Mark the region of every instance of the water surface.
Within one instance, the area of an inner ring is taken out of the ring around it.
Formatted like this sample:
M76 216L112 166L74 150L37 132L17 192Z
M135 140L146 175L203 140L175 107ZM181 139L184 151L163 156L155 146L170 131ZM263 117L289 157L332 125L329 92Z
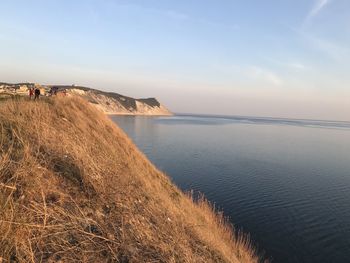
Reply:
M171 117L144 117L114 116L110 117L125 131L156 166L168 174L177 185L185 191L193 189L204 193L208 199L224 210L236 227L250 233L253 239L273 262L350 262L350 123L346 122L297 120L264 118L183 115Z

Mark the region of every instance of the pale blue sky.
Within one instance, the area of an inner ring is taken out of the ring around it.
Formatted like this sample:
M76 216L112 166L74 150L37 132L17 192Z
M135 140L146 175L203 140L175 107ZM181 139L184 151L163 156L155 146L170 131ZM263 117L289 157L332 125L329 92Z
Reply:
M0 0L0 80L9 82L30 81L42 83L80 84L137 97L156 96L174 112L182 112L308 118L350 120L350 1L346 0L203 0L40 0Z

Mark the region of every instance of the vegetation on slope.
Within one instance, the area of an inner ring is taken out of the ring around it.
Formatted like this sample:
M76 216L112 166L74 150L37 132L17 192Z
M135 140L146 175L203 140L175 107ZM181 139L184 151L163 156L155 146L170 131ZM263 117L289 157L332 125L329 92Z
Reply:
M117 126L103 114L81 99L75 98L58 98L37 102L18 100L11 100L0 103L0 261L5 262L259 262L247 239L240 235L234 234L222 215L215 215L211 207L203 199L195 203L173 185L167 177L156 169Z
M0 82L0 100L3 98L23 96L27 97L28 95L29 88L33 88L38 87L41 91L41 95L52 95L52 94L61 96L64 95L73 95L78 96L86 100L104 112L108 114L146 115L173 115L170 111L155 98L150 98L136 99L113 92L107 92L82 86L70 85L41 85L33 83L22 83L12 84Z

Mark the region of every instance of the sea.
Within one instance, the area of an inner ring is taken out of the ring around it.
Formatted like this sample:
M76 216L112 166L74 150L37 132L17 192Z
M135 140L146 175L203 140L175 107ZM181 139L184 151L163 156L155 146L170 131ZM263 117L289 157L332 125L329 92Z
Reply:
M145 155L161 170L167 174L178 187L187 192L191 190L202 193L220 210L228 217L236 229L249 233L253 243L261 255L273 262L299 263L304 262L337 262L341 263L350 262L350 123L347 122L230 116L179 115L169 117L111 116L112 120L122 128Z

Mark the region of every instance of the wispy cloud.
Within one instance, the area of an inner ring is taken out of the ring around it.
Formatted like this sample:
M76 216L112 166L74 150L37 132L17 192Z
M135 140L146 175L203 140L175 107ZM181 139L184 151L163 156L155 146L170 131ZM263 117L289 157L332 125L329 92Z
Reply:
M280 67L283 67L295 70L302 71L309 69L309 67L305 65L305 64L294 59L285 61L276 59L271 57L263 56L262 57L263 59Z
M335 40L336 39L329 39L324 37L320 37L315 34L304 28L294 28L290 27L291 31L292 31L307 44L307 48L313 52L317 51L328 57L328 58L338 62L344 61L348 61L350 57L350 48L345 44Z
M306 41L307 45L313 50L311 51L318 51L322 53L332 60L339 62L344 61L349 59L350 55L350 48L349 48L345 45L336 41L318 37L311 33L304 31L305 30L292 29L297 35Z
M348 58L350 54L350 49L337 43L327 40L308 35L306 38L313 47L320 51L325 53L331 58L334 60L339 62L344 60Z
M189 15L188 15L184 13L179 12L172 10L165 10L159 11L161 10L157 11L160 12L166 16L175 20L181 20L179 21L187 20L189 19Z
M290 62L292 63L287 63L285 64L291 68L299 70L304 70L308 69L307 66L304 65L304 64L297 62Z
M249 77L253 77L252 78L264 81L275 86L279 86L283 84L283 82L282 78L275 73L267 69L256 66L251 66L250 68L249 66L248 73Z
M202 26L209 27L213 29L222 28L231 31L237 31L240 29L240 25L233 23L233 24L216 21L206 19L198 17L192 16L190 14L180 11L172 9L168 9L156 8L152 7L142 4L129 3L125 4L117 3L113 3L120 8L124 8L129 10L136 11L141 11L147 14L154 15L179 22L189 22L197 24L201 24Z
M217 28L223 28L230 31L236 31L240 30L241 27L237 24L228 24L220 22L210 20L202 19L193 19L194 22L197 22L206 26L208 26L216 29Z
M305 25L311 22L313 18L317 16L321 11L322 10L332 1L330 0L316 0L315 3L312 8L307 15L305 19L303 24Z
M166 9L156 8L148 6L142 4L128 3L114 3L113 1L114 6L117 6L119 10L120 9L122 8L127 10L128 12L133 11L135 12L139 11L145 14L148 14L153 16L155 15L178 21L184 21L190 19L189 15L185 13L177 11L178 10Z

